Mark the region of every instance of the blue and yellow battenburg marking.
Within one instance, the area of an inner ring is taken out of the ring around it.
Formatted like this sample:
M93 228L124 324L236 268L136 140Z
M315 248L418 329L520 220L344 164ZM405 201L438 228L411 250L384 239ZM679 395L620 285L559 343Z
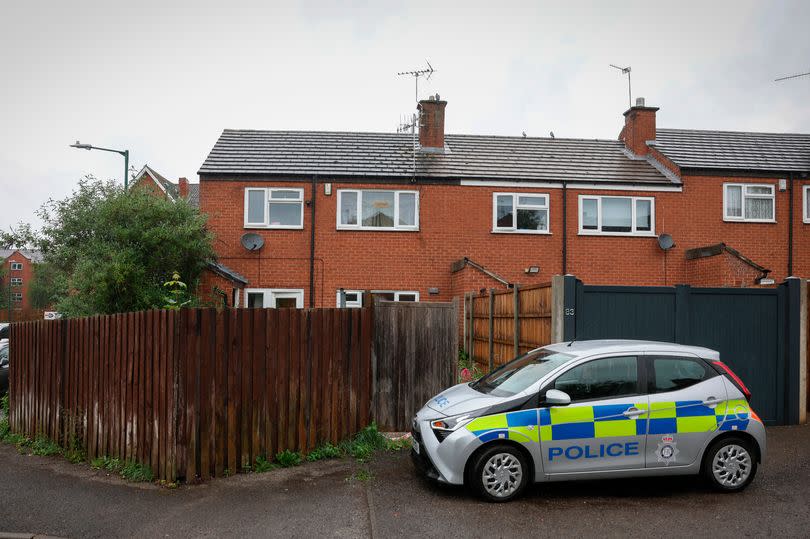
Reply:
M531 442L637 436L647 434L667 434L705 432L717 430L746 430L751 413L746 400L729 400L720 403L713 408L698 401L652 402L648 410L647 403L629 403L604 405L559 407L524 410L480 417L473 420L465 427L485 443L497 439L508 439L524 443ZM631 407L648 412L633 418L627 418L622 414Z

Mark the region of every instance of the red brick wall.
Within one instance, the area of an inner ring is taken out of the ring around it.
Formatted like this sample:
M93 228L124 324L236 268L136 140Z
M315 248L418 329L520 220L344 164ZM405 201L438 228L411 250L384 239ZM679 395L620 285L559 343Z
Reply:
M394 188L419 190L420 224L419 232L363 231L336 230L337 189L346 188L392 188L384 185L332 182L332 196L325 196L323 183L317 186L315 290L317 306L334 306L337 288L418 290L422 300L447 300L459 294L465 286L482 287L496 286L494 282L467 267L460 276L450 272L451 263L466 256L512 282L526 285L549 281L552 275L562 273L562 189L443 185L403 184ZM778 178L763 179L686 176L682 192L584 191L568 189L568 272L591 284L673 285L690 281L689 262L684 257L685 250L723 242L757 263L772 270L771 276L779 282L787 276L788 193L776 191L776 223L760 224L723 222L723 181L778 184ZM304 230L251 230L265 237L265 247L256 254L243 249L238 240L244 232L244 188L251 186L293 186L305 189L305 200L310 198L311 183L208 180L201 178L201 210L209 215L209 227L217 236L215 247L222 263L249 278L248 288L303 288L306 306L309 302L310 207L304 206ZM654 237L578 236L578 194L654 196L656 234L667 232L673 236L677 246L664 255ZM550 235L492 233L492 192L534 192L550 194ZM801 187L796 188L794 274L810 278L810 225L801 223ZM538 274L526 275L524 268L534 265L541 267ZM428 287L439 287L439 295L428 295Z
M9 293L8 286L11 278L20 277L24 280L22 287L14 286L11 290L12 293L21 292L23 299L21 303L13 302L12 306L15 311L28 311L32 309L29 296L29 288L33 278L33 263L19 252L15 252L2 262L3 273L2 280L2 287L0 287L0 292L7 297ZM23 270L11 270L11 265L14 262L23 263ZM7 317L7 309L2 309L6 313L3 315Z

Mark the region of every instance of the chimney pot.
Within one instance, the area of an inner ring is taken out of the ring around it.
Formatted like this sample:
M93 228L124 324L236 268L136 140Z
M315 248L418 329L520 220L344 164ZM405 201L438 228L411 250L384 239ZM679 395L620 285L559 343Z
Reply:
M638 97L636 100L636 106L643 107L645 106L645 98L643 97Z

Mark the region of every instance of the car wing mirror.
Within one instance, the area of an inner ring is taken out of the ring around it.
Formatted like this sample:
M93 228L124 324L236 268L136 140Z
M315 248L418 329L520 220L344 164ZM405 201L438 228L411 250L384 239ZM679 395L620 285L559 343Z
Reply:
M571 397L566 393L562 391L555 389L550 389L546 392L545 399L545 403L553 405L567 405L571 403Z

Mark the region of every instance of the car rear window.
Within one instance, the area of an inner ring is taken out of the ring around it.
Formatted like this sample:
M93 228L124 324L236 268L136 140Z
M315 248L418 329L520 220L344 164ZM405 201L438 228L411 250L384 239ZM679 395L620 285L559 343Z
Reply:
M653 358L653 376L651 382L650 392L657 393L681 390L703 381L713 376L714 372L707 367L703 362L692 358L682 358L666 357L666 358Z

